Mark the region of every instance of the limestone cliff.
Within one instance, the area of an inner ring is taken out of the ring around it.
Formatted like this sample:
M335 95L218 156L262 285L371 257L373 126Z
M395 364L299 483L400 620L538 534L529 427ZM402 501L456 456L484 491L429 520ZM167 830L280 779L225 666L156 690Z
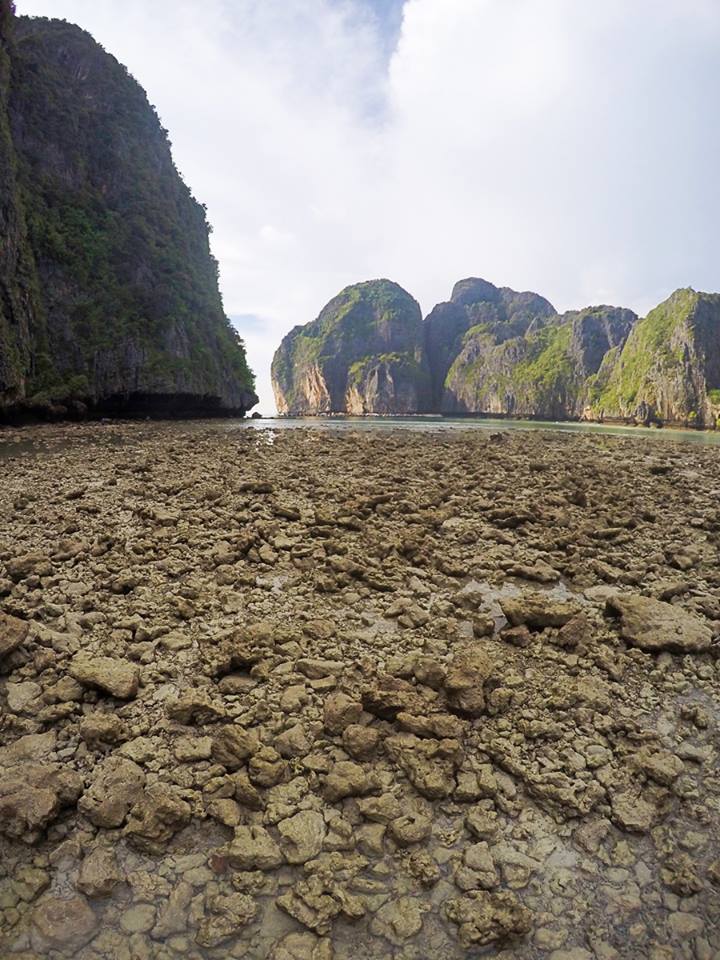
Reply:
M421 327L417 303L394 283L379 281L346 288L311 324L295 328L284 340L273 361L273 376L280 413L294 415L333 413L413 414L417 413L468 414L562 420L619 420L632 423L664 423L713 428L720 423L720 294L698 293L691 289L680 289L641 320L629 309L604 305L558 314L549 302L537 294L496 287L484 280L472 278L456 283L450 301L435 306Z
M210 252L204 208L193 198L174 166L166 133L142 90L123 67L80 28L61 21L12 17L7 0L0 0L0 228L9 241L0 249L0 413L11 415L23 409L52 413L89 408L97 413L149 414L242 413L256 402L243 344L225 315L218 289L217 265Z
M480 278L468 278L455 284L449 302L438 304L425 319L425 345L431 371L433 409L457 409L451 394L446 393L446 376L463 349L469 330L478 342L499 343L525 333L531 325L538 326L556 313L553 307L545 298L531 292L517 292L508 288L499 288Z
M720 295L697 292L689 288L676 291L635 326L622 350L609 353L596 381L591 386L588 414L595 418L620 418L648 422L676 423L707 428L716 426L720 412Z
M579 419L588 404L589 380L597 373L608 350L622 346L636 318L632 311L616 307L600 306L561 315L539 317L527 327L524 334L502 339L488 329L474 327L465 335L461 348L446 377L442 406L443 412L469 412L554 419Z
M17 175L17 161L11 135L8 108L10 94L12 15L9 3L0 0L0 239L0 364L0 401L12 402L22 397L25 391L25 378L30 365L31 353L31 331L37 332L37 292L34 260L28 242L24 213L20 202Z
M272 362L272 379L278 410L281 414L308 415L335 413L366 414L396 414L413 413L427 407L429 402L429 372L424 357L422 316L418 303L396 283L382 279L349 286L327 304L315 321L295 328L285 337Z

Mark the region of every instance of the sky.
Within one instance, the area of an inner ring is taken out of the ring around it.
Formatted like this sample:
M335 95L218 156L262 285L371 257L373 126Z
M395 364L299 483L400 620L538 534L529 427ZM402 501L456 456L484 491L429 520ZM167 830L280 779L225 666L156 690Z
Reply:
M628 306L642 314L680 285L719 291L720 157L720 1L712 0L246 0L17 0L18 12L63 18L81 25L122 62L145 88L171 138L175 162L198 200L207 204L225 307L245 339L264 415L275 412L269 378L272 354L289 328L314 319L327 301L349 283L388 276L412 292L425 312L449 297L454 281L469 275L545 295L560 311L602 302Z

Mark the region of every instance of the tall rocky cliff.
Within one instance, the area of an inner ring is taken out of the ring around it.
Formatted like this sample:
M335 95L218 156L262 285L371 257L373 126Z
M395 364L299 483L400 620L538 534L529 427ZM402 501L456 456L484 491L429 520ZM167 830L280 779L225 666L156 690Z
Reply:
M457 405L446 389L446 378L461 352L468 346L469 354L474 353L469 341L476 341L477 346L486 343L500 343L512 338L524 335L532 325L536 327L555 314L554 308L545 298L530 292L519 293L508 288L498 288L483 279L469 278L455 284L449 302L438 304L425 320L425 343L432 373L432 400L434 409L452 409Z
M580 417L587 406L589 380L597 373L608 350L623 344L636 318L631 311L616 307L601 306L550 317L538 317L518 336L500 339L485 330L474 328L464 338L461 349L447 374L442 404L443 412L475 412L560 419Z
M387 347L374 341L344 306L350 296L389 281L376 281L348 288L322 312L317 322L292 330L275 355L273 375L280 413L299 415L333 412L402 414L407 413L471 414L556 419L585 419L716 427L720 413L720 295L681 289L641 320L629 309L604 305L558 314L547 300L537 294L498 288L482 279L470 278L455 284L450 301L436 305L419 328L418 311L414 311L413 334L405 349L412 362L403 366L402 390L385 391L382 404L377 401L377 383L359 372L387 370ZM343 335L339 337L320 319L341 316ZM387 314L383 335L387 343L395 315ZM332 397L319 386L329 381L321 371L331 371Z
M181 414L242 413L257 402L243 344L224 313L218 288L217 265L210 252L204 208L193 198L174 166L166 133L142 90L122 66L81 29L61 21L12 17L7 0L0 0L0 225L5 242L0 250L0 412L73 410L114 413Z
M600 377L592 386L589 415L598 417L631 418L644 422L678 422L705 428L716 427L720 413L720 294L698 293L690 288L678 290L635 325L623 350L608 353Z
M429 404L430 375L424 356L422 315L418 303L397 284L387 280L375 280L347 287L327 304L315 321L295 328L285 337L272 362L272 380L278 409L281 414L308 415L346 412L352 414L404 414L426 409Z

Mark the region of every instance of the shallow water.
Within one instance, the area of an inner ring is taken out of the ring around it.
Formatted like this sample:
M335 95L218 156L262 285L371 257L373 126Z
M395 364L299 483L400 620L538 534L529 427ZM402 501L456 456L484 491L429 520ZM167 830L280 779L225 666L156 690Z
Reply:
M720 431L700 431L685 429L651 428L635 426L610 425L597 423L474 418L424 417L339 417L273 418L242 421L242 427L249 426L259 429L280 429L311 428L327 430L386 430L401 429L419 432L430 431L460 431L464 430L505 431L525 430L534 431L552 431L646 438L688 442L706 445L720 445ZM239 423L225 421L225 425L230 429L238 428Z
M180 433L213 430L231 435L246 429L261 431L265 442L274 442L275 431L301 429L335 433L353 431L403 431L435 433L458 433L466 431L503 432L525 431L540 432L555 432L646 439L660 443L667 441L714 446L720 445L720 431L696 431L688 429L652 428L592 423L479 418L418 416L400 417L355 417L336 416L328 417L198 420L172 421L118 421L49 424L39 424L13 428L0 428L0 461L61 452L65 449L79 445L93 447L98 444L114 447L137 441L141 432L172 428Z

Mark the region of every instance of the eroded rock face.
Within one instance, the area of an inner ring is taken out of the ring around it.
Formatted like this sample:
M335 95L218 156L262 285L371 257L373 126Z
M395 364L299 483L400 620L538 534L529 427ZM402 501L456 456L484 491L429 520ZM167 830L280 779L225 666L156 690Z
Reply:
M643 423L664 422L709 428L715 428L720 412L720 354L717 331L720 320L720 295L687 289L678 290L635 325L623 349L608 354L591 397L591 413L596 416L629 418Z
M282 414L400 414L417 412L479 414L565 420L610 418L643 423L673 423L714 429L720 413L720 348L717 337L720 295L680 289L641 320L626 308L603 305L557 314L547 300L537 294L496 287L483 279L471 278L456 283L450 301L438 304L424 320L422 334L398 346L407 327L400 315L390 310L379 341L364 300L386 301L377 292L395 287L386 280L348 287L324 309L317 321L292 331L279 347L272 365L278 408ZM387 340L394 335L397 343L391 352Z
M295 327L284 339L273 360L272 375L277 408L281 414L304 415L346 412L356 414L391 414L414 413L427 409L429 401L429 374L424 355L422 318L418 304L398 285L387 280L373 280L346 288L325 307L315 321L302 327Z

